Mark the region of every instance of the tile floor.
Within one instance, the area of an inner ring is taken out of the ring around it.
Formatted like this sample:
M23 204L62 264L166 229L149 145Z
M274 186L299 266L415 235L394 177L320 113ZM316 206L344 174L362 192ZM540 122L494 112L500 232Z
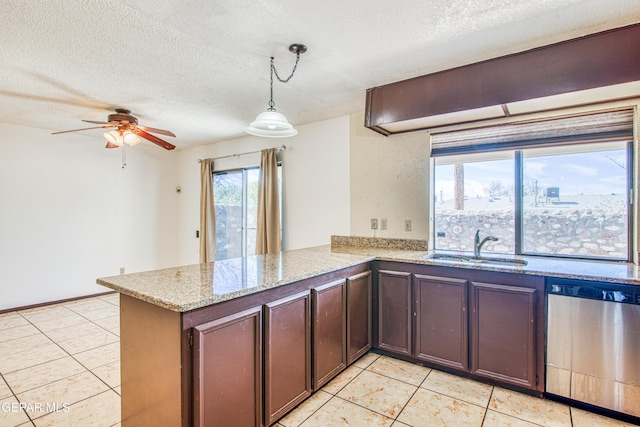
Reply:
M28 310L0 314L0 426L120 426L119 323L118 295L113 294ZM571 426L575 427L592 426L624 426L624 423L550 401L536 398L476 382L372 353L370 352L278 422L277 427L390 426L396 427L443 426Z

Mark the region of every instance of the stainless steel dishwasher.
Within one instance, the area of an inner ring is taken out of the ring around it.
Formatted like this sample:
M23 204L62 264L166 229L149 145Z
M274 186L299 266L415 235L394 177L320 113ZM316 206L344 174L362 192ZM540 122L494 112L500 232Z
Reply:
M640 286L591 282L563 279L547 279L548 303L546 392L633 416L640 417Z

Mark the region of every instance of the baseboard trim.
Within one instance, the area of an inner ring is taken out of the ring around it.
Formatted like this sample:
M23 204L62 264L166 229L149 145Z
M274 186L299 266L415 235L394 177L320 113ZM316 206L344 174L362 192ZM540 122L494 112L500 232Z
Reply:
M70 302L78 300L86 299L91 298L118 293L113 291L99 293L59 300L46 302L30 305L22 306L14 308L4 309L0 309L0 314L36 308L52 305Z

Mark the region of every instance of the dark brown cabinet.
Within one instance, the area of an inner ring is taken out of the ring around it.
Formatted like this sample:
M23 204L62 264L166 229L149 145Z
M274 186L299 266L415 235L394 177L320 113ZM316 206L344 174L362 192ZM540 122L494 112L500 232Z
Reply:
M194 327L194 425L199 426L236 426L241 427L262 425L262 308L261 306Z
M538 291L534 288L510 286L491 283L471 282L471 307L472 311L471 332L471 373L528 388L535 388L537 383L536 337L538 328L537 321L537 295Z
M539 296L544 295L544 279L538 276L436 266L424 266L382 261L377 263L377 281L374 288L375 301L374 322L377 326L374 335L375 347L386 352L402 355L404 359L470 375L478 379L487 378L504 384L544 392L544 381L540 380L544 367L544 306L539 301Z
M311 379L311 305L310 292L307 291L266 304L264 310L264 321L265 325L264 334L265 341L264 348L264 367L265 371L264 382L265 425L270 425L287 412L308 397L311 393L312 388Z
M415 274L416 327L415 336L415 357L419 359L458 369L467 370L468 366L468 281L464 279L448 278Z
M363 273L348 277L346 282L347 302L347 364L351 364L371 349L372 337L371 314L372 310L371 271L367 271Z
M347 312L346 299L346 290L347 284L345 280L341 280L312 289L313 331L313 390L319 389L347 366L346 341Z
M378 314L378 347L391 352L406 355L412 355L412 308L411 273L398 271L378 270L377 294L378 304L377 310Z

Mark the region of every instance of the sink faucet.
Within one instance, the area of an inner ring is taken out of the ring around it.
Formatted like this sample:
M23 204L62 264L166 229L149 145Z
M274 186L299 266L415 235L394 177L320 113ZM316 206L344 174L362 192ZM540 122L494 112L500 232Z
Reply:
M479 258L481 254L481 249L484 244L488 241L498 241L498 238L493 236L489 236L485 237L481 242L480 237L480 230L477 230L475 234L474 243L474 257Z

